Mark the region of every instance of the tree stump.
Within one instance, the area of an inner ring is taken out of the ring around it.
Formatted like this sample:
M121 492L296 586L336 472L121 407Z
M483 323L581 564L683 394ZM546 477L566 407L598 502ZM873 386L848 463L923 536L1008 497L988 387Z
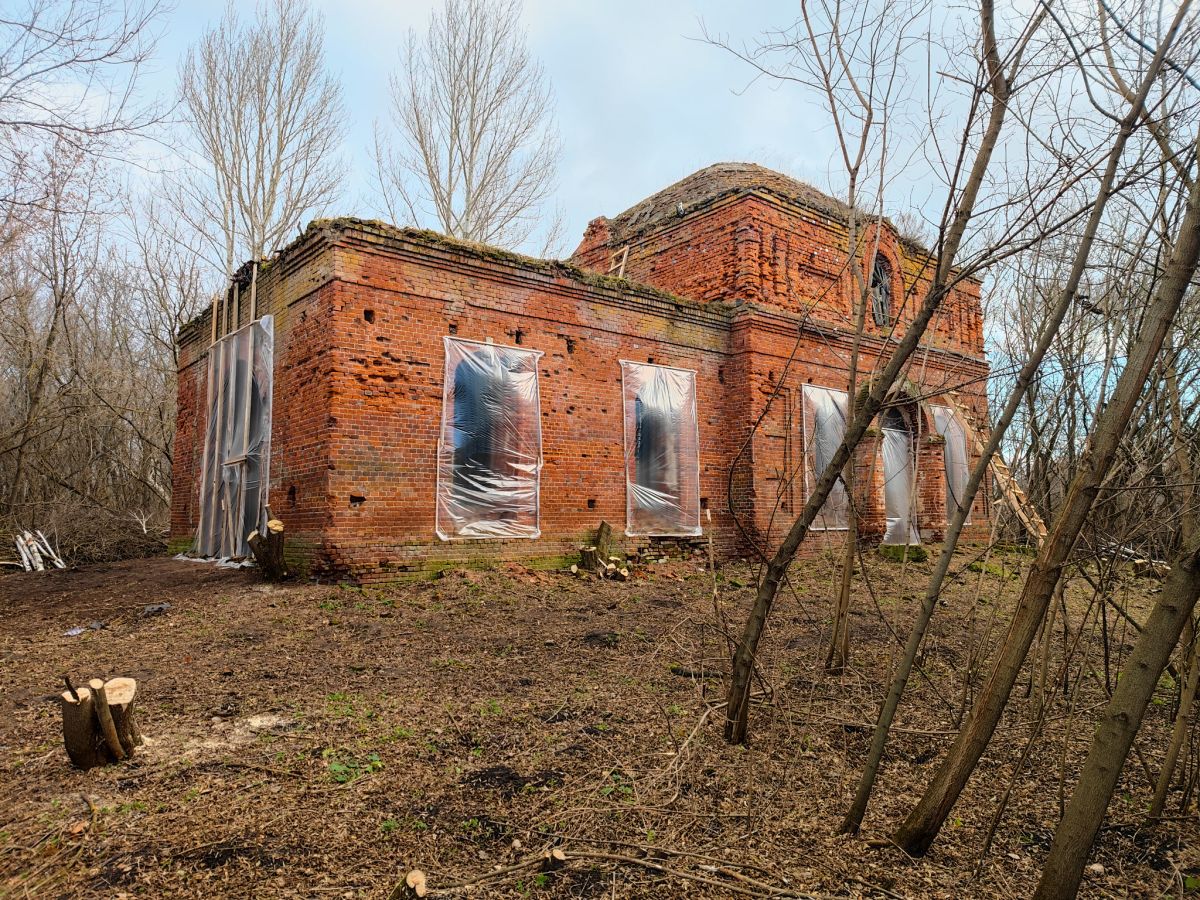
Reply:
M74 765L85 770L102 765L108 765L129 757L142 742L135 715L136 683L134 679L121 677L106 681L92 678L88 687L74 688L70 686L59 697L63 718L63 739L68 755Z
M591 546L581 548L579 567L586 571L593 572L600 571L603 567L599 553L598 548Z
M580 568L586 571L604 574L608 566L612 544L612 530L610 525L603 520L597 529L596 544L582 547L580 553Z
M265 535L256 530L251 532L246 540L263 575L267 580L276 581L283 579L287 574L283 555L284 537L284 525L279 519L270 519L267 524Z

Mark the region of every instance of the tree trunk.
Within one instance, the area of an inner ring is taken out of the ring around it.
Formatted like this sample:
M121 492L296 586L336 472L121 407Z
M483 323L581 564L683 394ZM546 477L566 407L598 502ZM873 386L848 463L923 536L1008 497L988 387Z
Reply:
M1194 609L1200 593L1200 540L1193 539L1175 559L1162 591L1121 674L1094 738L1081 774L1056 834L1035 895L1036 900L1070 900L1077 892L1086 859L1099 828L1135 736L1164 667Z
M71 762L79 768L85 770L102 765L108 765L131 756L142 741L136 722L135 711L136 682L129 678L115 678L106 682L96 679L91 680L88 687L64 690L59 699L62 712L64 744Z
M911 855L923 855L932 844L989 742L1048 607L1059 577L1117 452L1122 437L1197 266L1200 249L1200 194L1197 179L1188 195L1187 209L1173 250L1110 402L1097 417L1096 425L1052 529L1026 581L1012 621L989 675L969 718L922 798L895 836L896 845Z
M1010 88L1002 67L995 37L993 0L981 0L981 26L989 80L987 90L993 99L989 117L979 148L945 236L927 294L905 334L864 397L858 414L848 425L843 441L817 482L799 518L793 524L773 557L768 561L740 640L733 656L724 735L730 743L743 743L747 732L751 681L759 642L785 573L827 497L882 405L905 364L917 348L930 322L949 290L954 262L972 214L1006 115Z
M247 543L264 577L270 581L282 580L287 574L284 558L284 525L280 520L270 519L267 524L266 534L262 534L256 530L251 532L247 539Z

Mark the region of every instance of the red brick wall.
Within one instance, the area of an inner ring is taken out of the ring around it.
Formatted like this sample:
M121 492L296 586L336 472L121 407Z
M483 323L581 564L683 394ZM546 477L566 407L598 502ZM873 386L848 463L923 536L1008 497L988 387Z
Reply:
M757 544L776 542L805 501L803 476L792 477L805 458L800 395L806 382L845 390L849 339L836 317L810 321L797 347L797 316L781 306L817 275L770 274L771 287L750 298L749 260L761 266L766 245L789 273L799 238L784 249L764 225L748 231L741 201L693 222L653 264L655 279L693 285L709 302L687 300L634 284L410 232L349 220L322 223L280 256L257 280L258 311L276 315L276 359L270 495L271 510L287 523L289 539L316 569L351 573L369 580L444 561L572 554L603 518L620 534L626 523L620 358L697 370L702 497L707 499L721 553L748 552L727 510L726 483L732 462L736 510ZM544 465L541 481L541 540L440 541L434 533L436 454L442 399L445 334L541 350L540 379ZM207 315L181 334L180 414L176 453L172 535L181 539L195 528L195 500L203 435L204 355L210 334ZM963 400L986 412L982 389L984 362L932 348L919 352L908 375L914 397L968 384ZM934 476L922 488L922 524L938 524L940 459ZM887 334L869 334L860 365L865 377L888 347ZM861 454L864 484L879 479L870 440ZM874 490L863 501L868 533L878 523ZM814 535L807 548L841 544L839 534ZM244 288L237 304L239 321L249 321ZM980 500L974 521L986 532L986 513ZM936 458L932 447L923 449L927 469Z
M849 239L847 224L769 193L754 192L729 196L629 238L624 276L697 301L718 300L764 304L808 316L814 321L840 329L853 329L852 297L856 288L847 266ZM893 294L896 320L891 330L876 326L868 314L867 334L903 333L926 294L933 275L928 255L902 240L889 226L859 225L861 255L876 250L888 259L894 276ZM953 290L929 329L927 344L978 358L984 355L979 281L964 280ZM607 272L615 253L619 259L626 243L609 235L604 219L594 221L572 261L594 271Z
M466 559L490 556L542 556L573 552L602 519L621 532L626 522L620 358L695 369L700 427L701 497L718 498L728 455L724 424L725 391L719 380L727 342L726 314L643 291L590 285L559 269L521 270L507 261L351 229L337 246L336 333L333 415L339 424L331 459L332 522L328 533L335 567L361 573L419 565L431 559ZM541 539L534 541L439 541L434 534L436 450L442 412L444 336L452 331L459 337L543 351L538 379L542 414ZM719 541L732 551L733 528L721 509L712 503ZM366 499L352 508L350 494Z
M255 313L274 315L274 379L269 501L272 513L285 521L289 550L302 556L321 555L325 529L330 517L328 487L332 358L331 354L332 272L323 236L315 232L293 246L288 253L271 264L264 264L255 281ZM207 352L213 336L211 308L180 333L179 410L172 468L173 481L171 541L178 547L193 538L198 522L198 502L207 411ZM218 308L218 337L251 321L250 268L245 266L238 276L239 286L222 299Z

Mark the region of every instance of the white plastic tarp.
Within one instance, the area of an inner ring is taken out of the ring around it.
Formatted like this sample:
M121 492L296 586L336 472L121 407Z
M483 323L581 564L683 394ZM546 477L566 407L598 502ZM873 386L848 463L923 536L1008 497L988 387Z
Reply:
M273 316L264 316L215 342L208 353L207 425L200 488L200 518L195 547L199 555L222 558L243 557L250 554L246 539L253 530L265 530L267 516L273 381Z
M915 473L912 432L902 414L897 409L891 409L885 414L882 425L882 453L883 459L885 511L887 522L887 529L882 543L901 545L919 543L919 533L915 527L913 511Z
M965 428L949 407L932 406L936 430L944 439L944 463L945 469L947 522L958 508L959 500L964 497L969 474ZM966 522L970 522L970 509L968 509Z
M535 538L539 536L539 486L542 463L538 365L542 352L446 337L442 422L438 448L435 529L440 539L469 538Z
M622 371L627 507L626 534L632 536L696 536L702 533L700 522L698 422L694 371L621 360Z
M848 400L847 392L805 384L802 396L806 462L805 469L806 495L811 491L838 449L844 437ZM812 526L812 530L839 530L847 528L848 506L844 483L839 477Z

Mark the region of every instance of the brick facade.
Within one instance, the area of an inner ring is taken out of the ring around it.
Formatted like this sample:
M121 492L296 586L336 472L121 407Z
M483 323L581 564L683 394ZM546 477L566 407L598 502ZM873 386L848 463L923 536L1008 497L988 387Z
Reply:
M451 561L572 554L602 519L621 532L625 519L625 476L620 359L696 370L701 495L722 554L740 554L777 540L805 500L802 385L811 384L845 390L853 332L845 209L812 189L754 165L704 169L615 219L593 221L570 264L539 261L422 232L351 219L314 222L303 236L261 268L255 282L255 312L275 315L275 382L270 481L270 509L286 523L295 561L315 571L346 573L368 581ZM442 414L444 339L445 334L543 351L539 376L542 422L541 537L533 540L439 540L434 533L436 450ZM951 389L981 422L987 419L979 283L964 280L953 293L908 372L906 413L914 424L918 523L925 539L939 539L946 523L942 450L925 403ZM180 332L179 411L173 478L172 537L183 543L195 530L212 322L211 309ZM861 386L905 324L928 282L928 257L884 222L876 237L894 272L897 321L890 329L869 322L860 355ZM855 499L865 540L882 537L884 516L878 434L872 432L857 453ZM248 265L218 309L219 334L250 320ZM981 497L973 513L973 535L986 535L989 511ZM837 533L816 533L809 546L838 545ZM741 530L729 514L728 483Z

